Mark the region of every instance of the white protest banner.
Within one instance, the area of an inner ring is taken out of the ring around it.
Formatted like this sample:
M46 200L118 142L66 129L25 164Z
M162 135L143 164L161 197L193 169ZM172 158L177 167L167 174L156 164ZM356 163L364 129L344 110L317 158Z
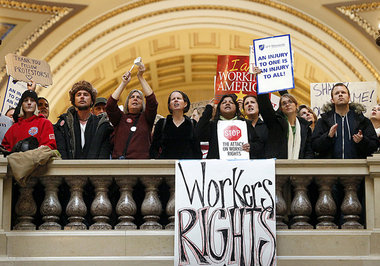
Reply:
M257 93L259 94L283 90L292 89L294 88L293 58L292 54L290 36L289 34L286 35L276 36L253 40L254 60L254 64L262 70L261 74L257 75Z
M347 86L350 92L350 98L351 102L361 103L365 106L367 110L364 114L366 117L370 117L372 107L377 104L377 82L341 82ZM322 106L331 100L331 92L332 88L337 82L331 83L310 83L310 89L311 107L317 116L318 118L322 112L321 110Z
M175 189L175 238L174 265L276 265L276 226L275 203L275 162L273 158L269 160L185 160L176 162Z
M7 54L5 57L7 71L8 75L12 76L14 79L19 80L26 82L32 80L39 84L43 86L52 85L52 77L50 67L46 61L34 59L13 54Z
M217 129L219 152L219 159L249 159L249 152L243 151L242 146L248 142L247 125L245 121L237 120L231 120L225 121L219 120L217 125Z
M2 114L4 115L8 109L12 107L15 108L17 105L21 97L22 93L26 90L27 90L27 84L24 82L19 82L21 81L15 82L14 79L10 76L9 75L8 81L7 88L6 90L2 108L1 113Z

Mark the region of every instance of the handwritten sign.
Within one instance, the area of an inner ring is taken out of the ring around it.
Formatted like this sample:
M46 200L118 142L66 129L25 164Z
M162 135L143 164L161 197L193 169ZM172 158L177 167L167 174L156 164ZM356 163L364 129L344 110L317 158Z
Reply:
M17 105L24 91L27 90L27 84L24 82L17 82L10 76L9 76L6 90L2 108L1 113L1 114L5 114L8 109L12 107L15 108Z
M350 98L351 102L362 103L367 109L364 115L369 118L371 111L372 107L377 104L377 82L343 82L348 88L350 92ZM331 91L333 87L337 82L332 83L311 83L310 85L311 107L318 118L322 112L321 110L322 106L331 100Z
M242 161L214 160L185 160L176 162L175 189L175 238L174 265L276 265L276 236L275 201L275 166L274 159L268 160L246 160Z
M257 91L259 94L282 90L293 89L294 85L293 61L290 38L290 34L271 37L253 40L254 55L255 65L259 67L263 72L257 76Z
M26 82L32 80L39 84L43 86L52 85L52 77L50 67L46 61L34 59L13 54L7 54L5 58L6 62L7 71L8 75L12 76L14 79L19 80Z
M247 125L245 121L237 120L223 121L219 120L217 126L218 141L219 151L219 155L220 159L249 159L249 152L243 151L242 146L248 142Z
M222 55L219 55L218 57L216 77L214 84L215 100L216 98L217 103L223 95L228 94L256 95L256 79L254 74L249 73L249 56Z

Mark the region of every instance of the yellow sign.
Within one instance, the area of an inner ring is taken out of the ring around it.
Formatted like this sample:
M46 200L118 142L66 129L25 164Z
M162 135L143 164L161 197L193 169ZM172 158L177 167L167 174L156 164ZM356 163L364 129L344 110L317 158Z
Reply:
M43 86L52 85L52 77L50 67L46 61L34 59L13 54L8 54L5 58L7 70L8 75L12 76L16 80L20 80L26 82L32 80L39 84Z

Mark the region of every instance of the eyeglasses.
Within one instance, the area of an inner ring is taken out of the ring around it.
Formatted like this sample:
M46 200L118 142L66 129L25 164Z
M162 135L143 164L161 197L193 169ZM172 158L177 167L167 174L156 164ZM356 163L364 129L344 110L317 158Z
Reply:
M286 105L294 103L293 101L289 100L287 101L282 101L281 104L282 106L286 106Z

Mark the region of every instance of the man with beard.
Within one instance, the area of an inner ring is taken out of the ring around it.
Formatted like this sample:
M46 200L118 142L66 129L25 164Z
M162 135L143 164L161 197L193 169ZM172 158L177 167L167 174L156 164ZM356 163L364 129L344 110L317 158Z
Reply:
M318 158L327 159L362 159L372 154L377 148L379 143L373 126L368 118L363 115L364 108L361 104L355 103L350 103L350 92L345 84L341 83L336 83L331 90L331 102L325 104L322 108L323 113L317 122L312 137L312 147L315 152L319 154Z
M75 83L69 93L72 105L65 113L60 116L58 121L54 126L57 145L59 151L63 159L109 159L111 154L110 135L113 130L106 115L104 114L96 116L91 113L91 107L94 105L97 93L97 92L88 81L80 81Z

